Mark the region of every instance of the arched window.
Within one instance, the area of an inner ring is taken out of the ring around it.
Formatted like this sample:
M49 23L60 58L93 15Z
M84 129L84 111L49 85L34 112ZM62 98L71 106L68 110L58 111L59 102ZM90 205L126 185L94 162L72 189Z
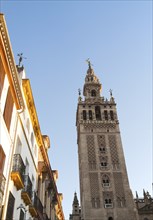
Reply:
M92 110L89 110L89 120L92 120Z
M106 109L104 112L104 116L105 120L108 120L108 113Z
M86 120L87 118L86 110L83 110L83 120Z
M107 157L100 157L100 161L101 167L107 167Z
M105 153L106 152L106 148L102 146L100 147L99 148L100 153Z
M113 207L112 198L111 200L109 196L108 198L105 199L105 208L112 208Z
M105 199L105 204L111 204L112 203L111 199Z
M113 220L113 218L111 217L109 217L108 220Z
M110 181L108 175L103 175L102 178L103 187L109 187L110 185Z
M101 115L100 106L95 106L95 112L96 118L97 120L101 120Z
M91 94L92 97L96 97L96 92L97 91L93 90L92 89Z

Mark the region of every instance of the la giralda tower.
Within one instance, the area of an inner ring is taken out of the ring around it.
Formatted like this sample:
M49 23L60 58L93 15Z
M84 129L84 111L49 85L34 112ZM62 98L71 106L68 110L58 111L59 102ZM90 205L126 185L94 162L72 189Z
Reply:
M88 67L83 90L83 94L84 98L82 99L80 92L78 101L76 122L77 130L78 155L79 159L80 192L82 220L137 220L137 215L133 198L129 185L121 138L119 126L119 121L117 115L116 104L111 91L110 92L110 99L108 100L101 96L101 92L102 86L99 80L91 66L89 59L88 62Z

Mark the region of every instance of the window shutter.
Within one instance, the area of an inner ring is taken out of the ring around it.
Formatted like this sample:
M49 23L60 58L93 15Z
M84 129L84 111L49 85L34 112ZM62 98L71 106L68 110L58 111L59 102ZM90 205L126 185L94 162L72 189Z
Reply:
M7 209L6 220L13 220L13 215L14 207L15 199L11 192L9 194L8 204Z

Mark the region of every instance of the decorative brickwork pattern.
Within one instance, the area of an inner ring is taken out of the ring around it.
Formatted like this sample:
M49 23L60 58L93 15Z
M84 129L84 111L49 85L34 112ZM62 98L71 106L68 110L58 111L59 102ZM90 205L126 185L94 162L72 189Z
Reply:
M114 183L115 189L117 200L117 206L120 207L125 207L125 197L124 190L123 186L122 173L118 172L114 172L113 174L114 178Z
M96 158L95 149L94 136L92 135L87 135L87 147L88 155L89 169L94 170L96 169Z
M105 135L98 135L97 137L98 141L98 145L104 147L106 146Z
M84 128L89 130L92 129L104 129L102 128L107 129L115 129L116 128L116 124L114 123L106 123L108 124L100 123L95 123L88 121L90 122L85 122L84 124Z
M119 161L117 149L116 139L115 135L111 135L108 137L109 143L111 157L111 161L113 166L113 169L117 169L118 171L119 167Z
M98 174L99 173L91 173L89 174L90 184L91 199L92 207L95 208L99 208L100 206L99 190Z

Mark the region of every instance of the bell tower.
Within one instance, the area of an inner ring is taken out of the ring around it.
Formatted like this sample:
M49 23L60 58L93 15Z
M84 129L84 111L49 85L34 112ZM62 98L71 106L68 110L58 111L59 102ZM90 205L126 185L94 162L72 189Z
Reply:
M79 203L76 192L74 194L74 198L72 206L72 214L70 214L70 216L69 220L81 220L81 212L80 208Z
M137 220L137 214L132 194L129 185L126 167L122 145L118 119L117 114L116 105L111 89L110 92L110 99L108 100L101 96L102 85L92 69L90 61L88 59L88 68L83 89L83 94L84 98L82 99L80 90L79 93L76 121L79 165L80 189L81 210L82 220Z

